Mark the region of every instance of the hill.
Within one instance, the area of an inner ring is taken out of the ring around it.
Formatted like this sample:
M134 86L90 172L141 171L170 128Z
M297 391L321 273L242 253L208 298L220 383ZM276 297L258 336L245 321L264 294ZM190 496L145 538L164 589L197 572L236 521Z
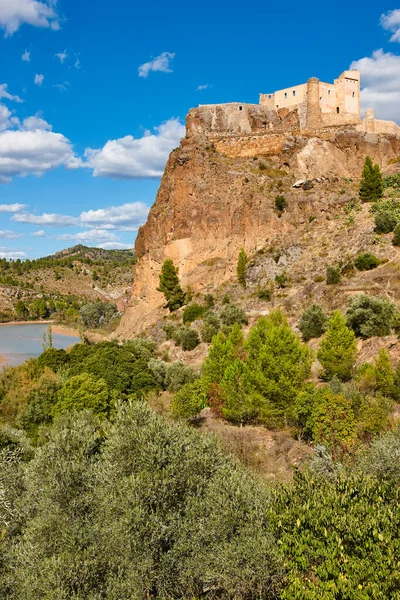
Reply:
M49 256L33 260L0 260L0 320L4 322L15 319L38 318L47 316L55 311L60 320L73 320L82 304L98 300L115 303L120 311L124 309L133 279L133 266L136 261L135 253L130 250L107 250L77 245Z

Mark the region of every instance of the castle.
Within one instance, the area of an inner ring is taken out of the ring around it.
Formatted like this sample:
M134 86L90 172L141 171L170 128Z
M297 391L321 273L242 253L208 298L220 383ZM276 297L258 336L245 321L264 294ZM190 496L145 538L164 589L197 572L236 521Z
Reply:
M309 79L306 83L265 94L260 94L259 104L248 104L236 102L212 105L202 105L190 111L187 118L187 135L205 134L216 138L236 135L275 134L290 132L304 132L321 131L334 127L352 126L361 132L400 135L400 127L392 121L375 120L374 109L367 109L363 120L360 115L360 72L356 70L345 70L333 83L325 83L314 77Z

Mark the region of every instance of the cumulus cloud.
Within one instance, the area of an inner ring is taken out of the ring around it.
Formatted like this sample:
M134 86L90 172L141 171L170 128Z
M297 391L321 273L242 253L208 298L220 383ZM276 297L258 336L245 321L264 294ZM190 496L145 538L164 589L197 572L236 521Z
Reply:
M392 120L400 122L400 56L389 52L385 53L382 48L373 52L371 56L362 58L352 62L350 68L360 70L361 74L362 89L361 94L361 106L362 110L369 108L375 108L376 118Z
M202 84L204 85L199 85L196 89L196 91L203 91L210 88L211 87L213 87L209 84Z
M22 61L26 62L30 62L31 58L31 52L27 50L21 56Z
M4 105L0 103L0 131L2 131L10 127L18 126L19 124L19 120L18 118L13 116L11 111Z
M0 238L7 239L17 239L24 236L22 235L24 234L20 234L14 231L6 230L0 230Z
M43 119L41 118L39 114L34 115L23 120L22 128L28 131L37 131L35 130L52 131L52 126Z
M154 133L147 131L143 137L137 139L130 135L114 140L109 140L102 149L86 149L85 154L86 161L85 166L92 169L94 177L110 177L118 179L127 179L148 177L153 178L161 177L170 152L179 144L180 140L185 134L185 127L176 119L171 119L155 129Z
M0 204L0 213L16 213L24 211L25 208L27 208L27 205L18 203L14 203L12 204Z
M22 223L39 225L51 227L68 227L78 225L79 221L76 217L65 215L44 213L41 215L37 215L25 212L24 212L14 214L11 218L12 221Z
M172 73L171 62L175 56L175 53L163 52L158 56L151 60L139 66L138 71L140 77L146 78L151 71L156 72Z
M57 53L56 52L55 57L59 59L61 64L63 64L68 56L67 51L67 50L62 51L64 52Z
M380 22L383 28L393 33L390 39L391 42L400 42L400 9L396 9L381 15Z
M23 101L20 97L16 95L11 95L7 90L9 85L5 84L0 84L0 99L5 99L13 101L20 103L24 102Z
M5 249L0 247L0 258L11 259L24 259L28 258L27 254L24 252Z
M46 232L43 230L37 230L39 231L32 232L30 235L33 237L46 237Z
M98 248L109 249L132 249L132 244L126 244L119 242L106 242L97 245Z
M36 74L34 78L34 83L40 87L42 86L44 79L44 75L42 74Z
M57 31L60 27L59 18L56 11L56 0L46 0L42 1L36 0L1 0L0 5L0 27L4 29L6 36L10 36L18 30L20 26L26 23L36 27L50 28Z
M91 230L85 231L73 234L64 234L60 235L55 239L66 241L75 241L81 243L86 243L90 244L95 243L117 243L119 238L116 235L116 234L104 229L93 229Z
M104 209L90 210L86 212L81 212L80 219L82 225L91 228L100 228L104 230L136 231L141 224L146 220L149 210L148 206L141 202L135 202L117 206L112 206Z

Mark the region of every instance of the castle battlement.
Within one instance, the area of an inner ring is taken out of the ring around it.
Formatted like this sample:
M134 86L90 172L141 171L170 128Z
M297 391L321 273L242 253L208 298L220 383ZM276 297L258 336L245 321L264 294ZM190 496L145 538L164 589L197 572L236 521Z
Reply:
M187 135L206 135L212 137L276 134L317 131L332 127L353 126L359 131L400 135L400 127L392 121L376 121L373 109L367 110L363 120L360 115L360 72L356 70L346 70L332 83L323 82L313 76L305 83L266 94L260 94L259 104L251 104L236 102L200 106L190 111L187 118Z

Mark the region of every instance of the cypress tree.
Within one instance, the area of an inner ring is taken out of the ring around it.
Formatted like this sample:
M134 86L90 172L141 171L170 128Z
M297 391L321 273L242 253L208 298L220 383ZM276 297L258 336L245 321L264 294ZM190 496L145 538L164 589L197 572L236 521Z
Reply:
M378 164L373 165L371 158L368 155L365 160L359 191L359 195L363 202L377 201L383 196L383 181L381 172Z
M157 291L163 292L167 303L166 305L172 313L184 304L185 296L180 284L178 274L178 268L174 266L172 259L168 259L163 262L162 270L159 276L159 280L160 282Z
M246 288L245 274L248 260L247 254L243 248L241 248L238 259L237 268L237 277L239 284L243 286L242 287Z
M345 381L350 379L356 358L356 340L354 332L347 327L345 318L340 312L336 310L329 321L327 333L320 346L317 356L324 369L324 377L331 380L335 375L340 379Z

